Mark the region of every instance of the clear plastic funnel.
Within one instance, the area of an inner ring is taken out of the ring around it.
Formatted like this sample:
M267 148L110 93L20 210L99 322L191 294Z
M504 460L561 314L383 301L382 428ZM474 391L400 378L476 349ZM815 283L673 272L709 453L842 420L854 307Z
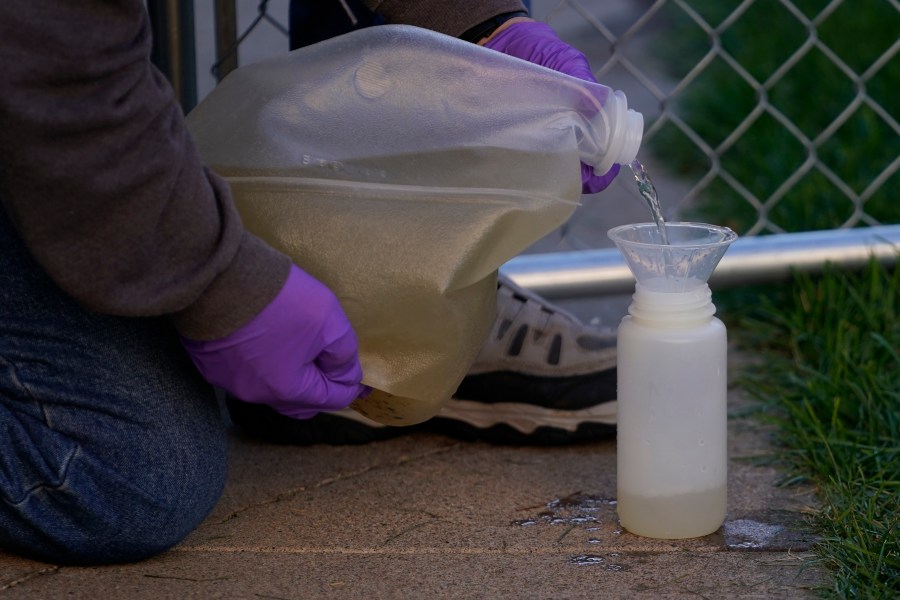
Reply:
M669 245L663 245L657 224L653 223L643 223L624 225L611 229L608 234L623 255L629 268L642 288L655 291L674 292L688 291L704 286L731 243L737 239L737 234L729 228L701 223L674 222L665 224Z

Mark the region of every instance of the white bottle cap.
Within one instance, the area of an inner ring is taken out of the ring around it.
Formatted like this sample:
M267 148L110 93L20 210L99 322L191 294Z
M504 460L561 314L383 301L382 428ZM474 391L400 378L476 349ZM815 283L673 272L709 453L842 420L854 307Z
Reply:
M642 114L631 109L628 109L627 114L626 128L624 134L624 139L617 163L625 166L635 160L642 141L644 122Z
M626 165L635 160L643 135L643 118L642 114L627 108L627 101L623 92L618 90L610 94L604 106L605 126L607 130L607 146L599 164L594 164L594 172L598 175L603 175L609 171L614 164Z

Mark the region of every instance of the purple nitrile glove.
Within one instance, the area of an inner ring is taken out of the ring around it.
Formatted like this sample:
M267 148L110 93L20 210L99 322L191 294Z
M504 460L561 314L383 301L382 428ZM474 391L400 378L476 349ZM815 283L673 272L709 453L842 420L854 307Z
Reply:
M357 337L335 295L323 284L293 264L287 281L271 303L248 323L225 337L210 341L199 341L182 338L182 343L202 375L209 383L222 388L243 401L268 405L280 413L296 419L306 419L324 411L334 411L344 408L357 398L368 393L370 388L361 384L362 372L359 360Z
M581 79L596 83L589 64L584 54L561 40L550 26L544 23L532 21L525 21L511 24L488 40L483 46ZM595 193L601 191L610 185L620 170L620 165L616 164L606 173L599 176L594 173L593 167L582 163L581 168L583 193Z

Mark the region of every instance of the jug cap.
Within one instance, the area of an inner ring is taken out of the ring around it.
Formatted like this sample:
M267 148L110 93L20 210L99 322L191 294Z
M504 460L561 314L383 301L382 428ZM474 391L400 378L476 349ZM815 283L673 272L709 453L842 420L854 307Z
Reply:
M642 114L631 109L628 109L627 114L626 129L624 134L623 143L617 162L618 164L625 165L630 163L635 160L642 140L644 123Z
M611 169L614 164L627 165L636 159L643 135L644 122L642 114L627 107L627 99L622 91L617 90L609 95L599 116L605 120L604 128L607 132L607 137L605 151L599 162L593 165L595 174L604 175Z

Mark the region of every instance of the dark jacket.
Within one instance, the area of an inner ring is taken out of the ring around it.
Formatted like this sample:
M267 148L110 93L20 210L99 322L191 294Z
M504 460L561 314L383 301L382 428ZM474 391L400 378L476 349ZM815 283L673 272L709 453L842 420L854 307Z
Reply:
M0 200L34 258L61 288L90 310L124 316L171 315L178 329L189 338L210 339L228 334L258 313L280 289L288 272L289 259L243 229L225 182L203 166L169 85L149 61L151 32L142 0L3 0L0 4ZM417 25L456 35L494 15L523 8L519 1L499 0L451 2L433 1L367 0L387 21Z

